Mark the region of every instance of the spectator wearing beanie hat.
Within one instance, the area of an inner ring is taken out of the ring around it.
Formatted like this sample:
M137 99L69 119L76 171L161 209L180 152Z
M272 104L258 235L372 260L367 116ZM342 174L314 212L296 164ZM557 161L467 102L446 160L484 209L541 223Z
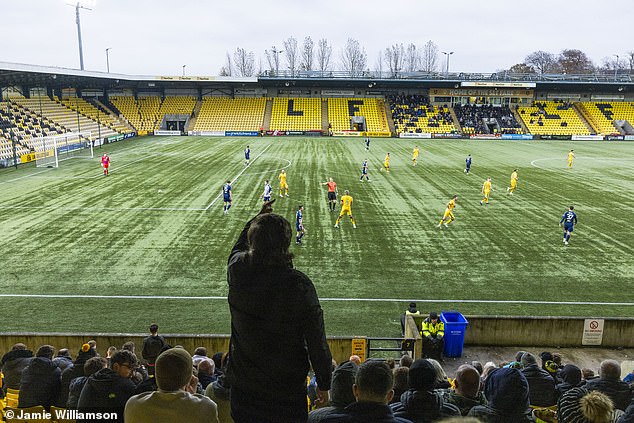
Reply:
M569 390L559 399L557 416L560 423L612 423L617 421L618 417L623 413L619 410L615 411L613 403L606 395L596 391L590 392L586 389L582 387L577 387Z
M329 406L316 409L310 412L308 418L308 423L317 423L322 421L327 417L331 415L343 412L344 408L356 401L352 389L358 369L358 365L350 361L345 361L338 366L333 372L330 396L330 402Z
M166 423L177 422L200 423L219 423L216 404L210 398L195 393L198 382L197 377L193 376L193 363L191 355L185 350L181 348L172 348L160 354L155 363L155 377L159 391L147 392L131 397L128 401L125 408L125 423Z
M415 423L435 421L445 417L456 416L461 416L459 408L445 401L441 393L433 390L437 380L437 372L433 364L428 359L418 359L410 367L408 375L408 390L401 395L400 402L396 403L391 406L395 416L408 419Z
M555 389L555 381L549 373L538 366L536 358L533 354L526 352L521 359L521 363L522 367L521 371L524 375L529 385L530 404L533 406L544 407L549 407L557 404L557 392Z
M26 408L41 405L48 410L51 405L57 405L57 401L59 396L61 381L61 371L52 360L54 353L54 348L49 345L44 345L38 349L35 356L22 373L18 406L20 408Z
M78 377L84 376L84 368L85 364L89 359L97 356L96 351L90 347L89 343L84 343L79 351L77 358L73 364L73 365L67 368L62 372L61 381L61 388L59 402L61 405L67 404L70 384L72 380Z

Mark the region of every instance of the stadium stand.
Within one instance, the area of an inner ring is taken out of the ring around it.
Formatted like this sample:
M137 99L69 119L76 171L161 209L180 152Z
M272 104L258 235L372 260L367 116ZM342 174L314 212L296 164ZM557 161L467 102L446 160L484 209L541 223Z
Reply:
M59 132L76 131L89 131L93 133L93 137L96 137L100 127L101 136L105 137L117 134L114 130L89 118L70 109L63 105L56 96L54 101L45 96L26 99L14 99L16 103L36 114L41 110L42 115L50 121L66 129Z
M84 99L75 97L62 99L61 103L65 105L68 108L74 111L79 110L79 113L92 120L100 123L119 133L126 133L133 132L117 117L115 117L103 110L98 108Z
M433 106L429 104L428 98L420 95L395 95L388 97L393 120L394 120L396 133L451 133L456 132L456 128L454 124L448 106Z
M328 119L334 131L351 130L351 116L364 116L366 120L366 130L372 132L390 132L385 109L385 104L383 98L328 98Z
M322 115L321 98L274 98L270 127L271 130L300 131L317 130L321 130L322 123L321 121Z
M463 134L474 134L520 134L523 132L520 125L516 120L510 109L506 106L498 107L490 105L455 105L454 110L459 121Z
M615 121L620 120L627 121L630 125L634 125L634 103L630 102L582 102L577 104L597 133L605 135L619 133L619 131L615 125Z
M32 147L31 139L66 132L66 129L60 125L50 121L46 118L42 118L37 114L22 106L8 101L0 102L0 159L8 158L13 156L13 148L11 140L16 141L16 154L19 156L23 154L29 153Z
M527 127L532 134L571 135L589 135L590 133L588 129L580 117L570 103L559 101L535 101L531 107L518 107L518 112Z
M226 97L205 97L202 102L202 106L193 129L195 131L219 131L232 130L257 131L262 126L265 112L266 102L266 98L238 98L234 99Z
M123 115L134 128L138 131L153 131L160 122L158 117L161 103L159 96L138 97L138 100L130 96L123 96L121 97L110 97L110 101Z

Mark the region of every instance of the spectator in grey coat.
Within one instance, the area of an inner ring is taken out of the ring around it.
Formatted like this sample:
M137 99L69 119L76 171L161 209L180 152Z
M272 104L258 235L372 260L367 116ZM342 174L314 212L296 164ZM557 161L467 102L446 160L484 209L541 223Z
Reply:
M588 381L585 386L590 391L599 391L607 395L613 402L616 409L625 410L629 405L633 398L632 389L628 384L620 380L621 370L620 364L614 360L604 360L600 366L598 379L593 379Z

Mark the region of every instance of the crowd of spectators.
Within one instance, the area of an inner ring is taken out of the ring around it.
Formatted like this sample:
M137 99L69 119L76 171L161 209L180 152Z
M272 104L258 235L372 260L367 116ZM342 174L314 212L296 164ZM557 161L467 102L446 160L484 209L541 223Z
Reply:
M306 390L309 407L308 422L463 422L529 423L537 421L571 423L634 423L634 411L632 374L622 380L620 363L614 360L603 360L597 372L562 361L558 354L519 351L510 361L462 364L450 378L439 362L432 359L413 359L405 353L400 360L370 359L363 363L355 356L337 366L333 360L330 402L319 405L314 384L315 378L311 371ZM210 357L206 348L198 347L191 355L181 347L170 347L163 338L164 345L154 361L153 375L148 373L147 358L135 356L133 342L120 349L110 349L110 358L100 357L95 348L87 343L81 346L73 362L64 348L56 353L51 345L40 346L34 353L23 344L17 344L2 357L3 389L19 389L19 407L42 406L57 406L82 412L115 412L124 422L232 422L230 400L231 387L226 378L227 355L220 352Z
M422 95L410 95L400 94L387 96L395 126L396 132L413 132L420 133L423 131L418 124L419 121L425 122L427 127L438 127L441 125L452 125L453 121L452 117L447 106L438 107L430 105L429 98Z
M493 133L508 134L518 134L522 132L521 127L508 106L495 106L487 104L479 105L455 105L454 110L462 128L463 132L470 134L489 134ZM486 122L490 122L497 125L492 130Z

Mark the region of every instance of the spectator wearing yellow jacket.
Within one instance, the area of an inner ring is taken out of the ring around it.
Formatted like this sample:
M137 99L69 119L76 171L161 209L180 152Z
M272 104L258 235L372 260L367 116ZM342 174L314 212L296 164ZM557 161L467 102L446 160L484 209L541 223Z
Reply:
M424 358L433 358L437 360L442 360L442 354L444 346L444 323L440 321L436 312L430 312L429 317L423 320L421 332L423 343L422 353Z

